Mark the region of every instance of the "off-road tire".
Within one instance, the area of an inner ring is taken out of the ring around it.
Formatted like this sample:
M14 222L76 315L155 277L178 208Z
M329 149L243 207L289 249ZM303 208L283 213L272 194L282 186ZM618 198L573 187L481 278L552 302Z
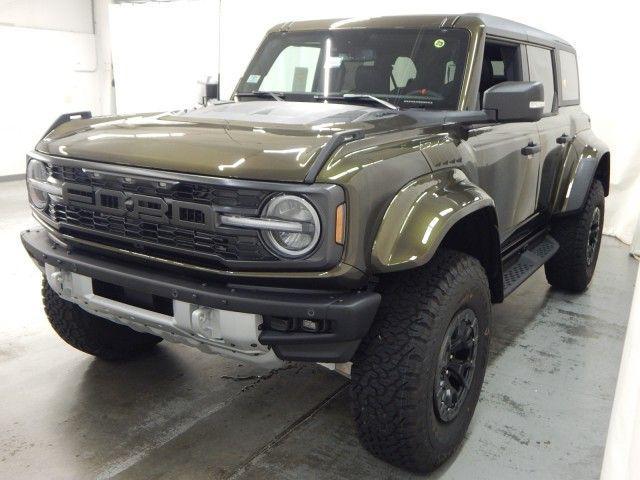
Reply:
M162 338L150 334L137 332L130 328L90 314L71 302L64 300L48 285L47 281L43 278L42 295L45 312L51 325L57 334L67 343L73 347L84 352L108 361L125 360L150 351Z
M604 189L600 181L595 180L591 186L585 203L581 210L576 214L558 219L553 224L551 234L559 244L559 250L545 265L545 272L547 280L554 287L573 292L581 292L587 289L594 272L601 244L602 228L605 204ZM587 251L590 229L596 208L600 208L600 219L596 249L589 265L587 258Z
M488 355L491 296L485 271L476 259L466 254L443 249L423 268L385 276L381 281L382 302L374 323L353 360L351 388L352 411L361 443L374 455L394 465L413 471L424 473L434 470L451 456L461 444L477 403L484 377ZM448 423L441 421L436 412L434 389L441 346L453 317L464 308L471 308L478 317L478 329L476 367L466 396L456 417Z

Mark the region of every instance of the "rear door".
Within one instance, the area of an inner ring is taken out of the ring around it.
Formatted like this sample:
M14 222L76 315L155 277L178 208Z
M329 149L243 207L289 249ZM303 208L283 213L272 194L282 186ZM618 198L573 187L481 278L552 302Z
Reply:
M554 184L561 164L565 156L572 153L568 146L568 141L572 135L571 118L566 109L559 107L560 99L558 91L556 56L553 50L541 46L527 45L526 50L529 80L542 82L544 86L545 100L544 116L538 123L541 150L540 175L540 182L537 195L537 210L546 211L549 207Z
M519 226L532 216L536 210L538 183L541 161L538 128L535 122L513 122L511 123L498 123L488 126L481 126L470 131L469 145L473 148L477 160L479 183L481 187L491 195L495 202L501 239L505 239ZM482 75L479 94L481 100L485 90L503 81L523 80L523 66L526 62L525 46L487 40L484 52Z

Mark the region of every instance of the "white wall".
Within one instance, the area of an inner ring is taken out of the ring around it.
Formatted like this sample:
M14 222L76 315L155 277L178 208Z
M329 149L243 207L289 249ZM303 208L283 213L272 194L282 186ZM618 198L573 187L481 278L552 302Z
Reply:
M47 29L81 33L93 33L91 0L0 0L0 25Z
M601 474L601 480L637 480L640 476L640 409L640 378L637 374L637 370L640 363L640 269L636 279L636 287L630 313L614 398Z
M0 161L0 176L24 173L25 153L32 148L50 124L62 113L88 109L96 113L101 112L95 37L93 33L93 18L90 0L26 0L12 1L0 0L0 103L2 110L0 117L0 138L3 142L3 155Z
M122 4L110 4L110 22L117 109L117 113L128 113L170 110L194 106L200 100L203 81L209 76L218 77L218 2L211 0L183 0L164 3Z
M605 230L630 244L636 222L640 197L640 166L636 161L640 156L640 139L636 117L640 107L640 96L636 93L640 67L636 59L636 25L632 24L633 14L625 14L625 4L613 2L607 4L590 2L560 4L554 0L538 0L534 9L529 3L509 0L489 0L479 3L474 0L450 0L445 3L430 3L423 0L399 0L382 2L369 0L325 0L321 2L307 2L296 0L279 0L267 2L244 0L222 0L221 55L222 95L228 97L253 54L264 33L274 24L290 20L314 18L361 17L418 13L428 14L473 12L478 10L522 22L560 36L572 43L578 51L581 82L582 107L591 115L594 132L610 145L612 152L612 194L608 200Z
M98 97L99 105L95 112L106 115L116 113L115 94L115 88L113 84L112 49L109 15L110 0L92 0L94 11L93 10L95 43L97 69L96 88Z

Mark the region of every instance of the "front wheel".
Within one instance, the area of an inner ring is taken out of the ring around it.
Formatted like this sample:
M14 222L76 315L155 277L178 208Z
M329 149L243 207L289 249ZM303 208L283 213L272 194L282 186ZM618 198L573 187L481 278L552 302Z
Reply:
M577 214L556 220L552 228L551 234L559 242L559 250L545 265L545 272L547 280L552 286L573 292L581 292L585 290L592 278L598 257L601 241L604 216L604 189L600 181L596 180L592 183L585 203L583 207Z
M373 454L394 465L422 473L434 470L453 454L462 441L478 401L487 363L491 309L491 297L485 271L475 258L458 252L442 250L422 269L387 276L383 280L381 306L374 324L354 357L351 388L352 408L361 442Z

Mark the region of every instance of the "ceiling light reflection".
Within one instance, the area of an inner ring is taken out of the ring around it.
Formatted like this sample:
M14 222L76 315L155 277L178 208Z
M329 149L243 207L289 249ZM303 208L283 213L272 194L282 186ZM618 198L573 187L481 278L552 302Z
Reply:
M243 164L246 160L245 158L241 158L232 164L226 165L219 165L218 168L220 171L224 171L226 169L232 168L236 168Z

